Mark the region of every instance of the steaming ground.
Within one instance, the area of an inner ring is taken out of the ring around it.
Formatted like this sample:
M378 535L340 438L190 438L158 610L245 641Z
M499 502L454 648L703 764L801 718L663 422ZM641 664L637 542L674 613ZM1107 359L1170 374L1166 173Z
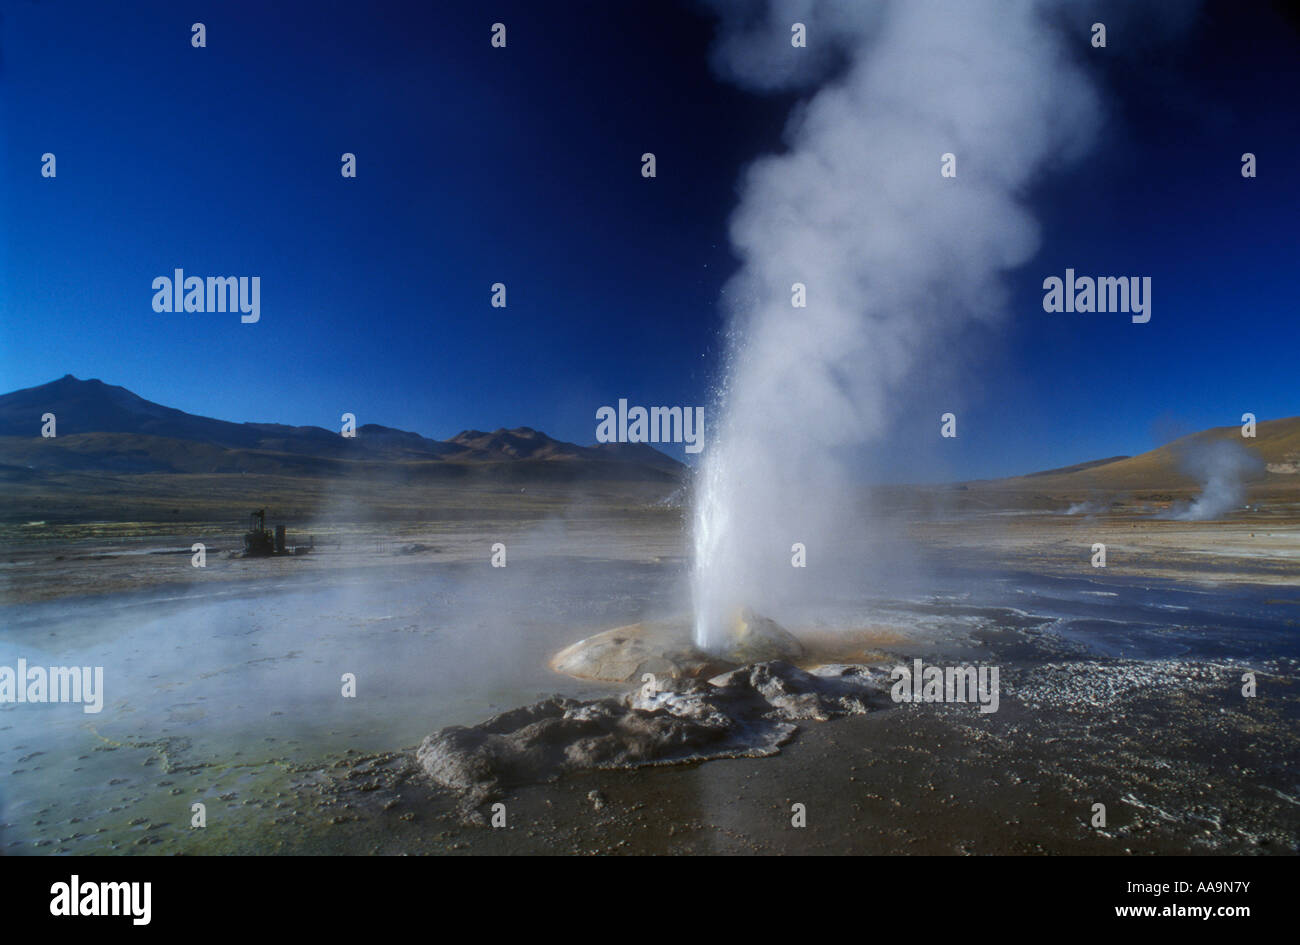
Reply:
M1226 523L1163 522L1146 515L978 514L909 523L919 542L863 550L907 561L907 572L884 587L847 583L802 625L779 614L801 632L868 626L878 630L877 669L912 659L1001 665L1002 707L990 716L969 706L901 705L826 722L804 722L775 757L620 771L579 772L506 791L507 830L465 824L455 796L424 778L414 757L421 740L450 724L468 725L558 692L575 700L622 694L625 689L556 677L545 666L554 651L599 629L685 612L689 577L681 517L675 510L613 512L599 523L408 528L400 539L377 545L374 530L339 531L342 549L305 559L226 560L215 538L208 572L197 574L179 554L126 553L186 547L184 535L5 546L6 590L0 660L105 666L107 704L98 716L69 705L0 707L0 850L6 853L409 852L1294 852L1300 824L1295 556L1300 517L1291 507L1265 509ZM1105 573L1087 566L1094 533L1116 548ZM491 570L485 548L506 534L509 567ZM92 567L97 593L58 581ZM1240 697L1240 676L1258 673L1259 698ZM808 828L790 828L790 804L808 805ZM1109 827L1087 826L1094 802L1107 803ZM343 672L357 674L358 699L339 696ZM189 827L194 802L207 804L207 828Z

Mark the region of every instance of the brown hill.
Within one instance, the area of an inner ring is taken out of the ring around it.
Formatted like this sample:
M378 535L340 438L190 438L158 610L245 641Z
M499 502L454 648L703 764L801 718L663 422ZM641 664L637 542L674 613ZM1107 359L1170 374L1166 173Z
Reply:
M1258 422L1255 438L1244 438L1238 425L1213 428L1183 437L1166 445L1136 456L1118 458L999 480L967 483L969 489L979 491L1013 490L1058 493L1130 493L1160 491L1184 491L1197 488L1203 483L1197 469L1199 458L1211 450L1240 449L1247 462L1243 464L1243 478L1257 488L1291 490L1300 488L1300 417Z

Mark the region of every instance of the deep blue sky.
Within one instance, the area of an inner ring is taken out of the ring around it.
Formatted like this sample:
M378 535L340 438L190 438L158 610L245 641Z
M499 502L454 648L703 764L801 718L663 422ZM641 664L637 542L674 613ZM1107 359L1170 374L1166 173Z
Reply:
M600 3L395 4L171 3L11 3L0 20L0 214L5 232L0 279L0 390L28 387L71 373L124 386L149 399L216 418L337 426L340 413L441 438L465 429L529 425L574 442L594 442L594 409L623 397L640 404L704 404L719 364L722 284L735 267L725 234L744 162L776 148L792 99L745 94L714 79L706 62L714 21L693 5ZM961 345L966 367L959 439L934 447L938 413L954 406L946 395L900 403L897 435L875 452L888 478L967 478L1021 472L1151 448L1179 433L1233 422L1248 409L1263 419L1300 414L1297 211L1300 207L1300 33L1268 4L1208 4L1181 41L1155 46L1117 34L1091 60L1106 97L1110 121L1088 163L1047 179L1032 200L1046 237L1039 255L1013 277L1014 309L994 333ZM1046 315L1041 280L1072 266L1083 273L1152 275L1155 315L1142 327L1119 315ZM191 275L261 275L262 321L242 326L236 314L154 314L150 281L178 266ZM1239 157L1247 149L1259 155L1260 177L1242 180ZM658 154L658 179L640 178L641 152ZM340 178L339 155L357 153L359 178ZM489 307L489 286L507 283L509 308ZM489 26L507 23L509 48L490 48ZM40 177L40 154L57 154L58 179ZM191 22L207 25L207 49L190 47Z

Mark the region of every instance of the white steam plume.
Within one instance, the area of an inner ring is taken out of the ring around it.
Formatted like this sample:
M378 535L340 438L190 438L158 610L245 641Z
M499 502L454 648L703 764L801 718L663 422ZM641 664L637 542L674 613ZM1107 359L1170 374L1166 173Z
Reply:
M807 543L810 565L856 522L849 474L832 457L837 447L878 440L887 432L891 406L919 359L940 359L965 323L1000 316L1004 303L1003 273L1028 261L1040 244L1036 223L1024 205L1025 191L1038 174L1084 154L1094 137L1100 113L1097 96L1065 50L1067 40L1083 54L1090 48L1087 24L1066 38L1048 20L1060 5L1019 0L1003 3L776 0L768 3L715 2L723 17L714 65L727 79L760 91L824 83L793 115L786 132L787 152L761 158L746 170L730 234L743 266L727 288L731 320L726 381L719 393L722 418L706 451L696 498L694 582L697 642L709 649L725 644L727 618L740 604L785 613L800 603L800 573L790 565L793 542ZM790 48L791 24L806 24L809 49ZM951 152L957 158L957 178L940 177L940 155ZM790 287L807 284L807 308L792 308Z
M1247 481L1262 472L1264 464L1257 456L1238 443L1228 440L1219 440L1208 443L1195 443L1187 447L1180 458L1180 464L1185 472L1203 483L1202 494L1189 502L1178 502L1162 517L1186 521L1199 521L1217 519L1230 512L1241 508L1245 503Z

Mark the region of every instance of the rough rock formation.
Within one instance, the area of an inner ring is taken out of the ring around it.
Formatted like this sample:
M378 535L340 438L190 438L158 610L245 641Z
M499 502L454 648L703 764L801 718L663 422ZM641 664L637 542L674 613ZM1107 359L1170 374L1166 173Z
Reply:
M623 697L584 702L558 696L501 714L472 727L452 726L425 738L417 752L418 764L435 782L460 794L468 811L515 785L545 781L570 771L594 768L625 768L742 756L757 757L774 754L795 735L797 720L824 720L838 715L862 713L889 702L884 678L858 666L828 666L809 673L778 660L736 669L708 681L686 678L657 680L665 689L644 686Z

